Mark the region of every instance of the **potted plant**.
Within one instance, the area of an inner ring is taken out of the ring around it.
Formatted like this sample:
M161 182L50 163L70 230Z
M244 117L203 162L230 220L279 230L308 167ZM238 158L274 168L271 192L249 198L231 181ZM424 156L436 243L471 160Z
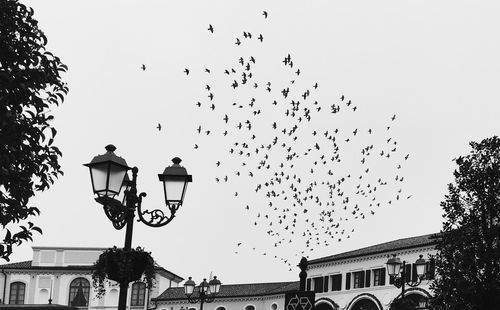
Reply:
M121 283L129 283L133 281L140 281L145 282L148 288L153 287L155 276L155 264L150 252L146 252L143 248L139 247L135 249L125 250L115 246L108 249L102 253L94 264L94 270L92 276L94 289L97 291L97 296L100 297L105 294L105 289L104 284L106 279L112 280Z

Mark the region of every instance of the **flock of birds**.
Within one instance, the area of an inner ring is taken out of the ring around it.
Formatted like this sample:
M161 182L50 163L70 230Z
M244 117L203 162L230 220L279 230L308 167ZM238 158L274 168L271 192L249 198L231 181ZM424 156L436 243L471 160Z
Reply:
M247 213L253 227L268 237L271 247L252 244L252 240L235 241L235 254L239 253L245 249L269 256L287 265L291 270L296 261L279 250L287 246L298 256L311 256L315 250L349 238L358 222L376 213L377 209L412 197L403 191L404 177L403 168L410 155L401 152L392 128L396 125L396 115L389 115L382 125L356 124L357 116L363 108L341 94L334 99L319 100L321 87L320 82L313 82L303 77L305 73L290 52L279 59L282 72L273 72L273 76L277 81L263 79L258 73L267 70L259 66L259 59L245 50L245 45L252 40L264 47L264 35L244 31L232 41L240 55L219 71L206 67L183 70L188 79L192 74L203 74L209 82L201 86L205 95L194 103L194 107L204 121L192 129L197 138L194 149L201 152L214 150L210 148L212 141L223 139L225 148L221 150L221 159L213 163L219 172L214 178L214 182L221 184L234 184L238 189L232 194L237 201L241 196L250 197L254 203L240 202L241 211ZM212 36L218 32L211 23L208 27L208 34ZM216 90L216 81L223 81L225 88ZM268 19L268 13L263 11L263 18ZM158 123L157 130L163 129ZM144 64L140 69L147 70Z

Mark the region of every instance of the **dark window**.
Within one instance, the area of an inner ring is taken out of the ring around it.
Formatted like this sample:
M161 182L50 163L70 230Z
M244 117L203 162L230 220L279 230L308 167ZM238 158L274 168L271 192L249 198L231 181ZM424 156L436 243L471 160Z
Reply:
M83 278L77 278L72 281L70 285L69 296L69 300L68 304L71 306L80 307L88 307L89 296L90 288L90 283L87 279Z
M311 291L311 278L307 278L309 279L306 279L306 291Z
M323 291L323 282L324 278L322 277L315 277L317 278L313 278L314 284L314 292L318 293L322 293Z
M351 277L351 273L346 273L346 290L349 290L350 288Z
M354 279L353 288L363 288L364 286L364 277L365 273L364 271L360 271L358 272L354 272Z
M331 275L332 289L334 291L341 291L342 278L342 274Z
M137 282L132 285L131 294L131 306L144 306L146 288L146 284L141 282Z
M385 272L386 272L385 268L382 268L378 269L374 269L373 272L373 285L376 286L381 286L385 285Z
M365 273L365 287L370 287L370 283L371 281L370 282L371 278L370 280L371 274L371 270L367 270Z
M14 282L10 284L10 293L9 304L24 304L25 290L25 284L21 282Z
M330 277L326 276L324 278L324 287L323 292L328 292L329 290L329 278Z

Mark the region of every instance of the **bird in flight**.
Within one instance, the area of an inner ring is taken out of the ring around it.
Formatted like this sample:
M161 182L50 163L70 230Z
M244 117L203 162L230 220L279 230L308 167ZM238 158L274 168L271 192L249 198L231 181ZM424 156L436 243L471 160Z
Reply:
M261 34L259 34L258 39L259 41L263 42L263 35Z
M162 127L160 123L159 122L156 128L157 128L160 132Z
M141 68L144 72L146 69L146 68L145 64L142 64Z
M212 25L210 23L208 29L212 34L214 30Z
M237 38L235 44L239 46L241 43L242 42L238 39L240 38Z
M268 17L268 12L267 11L263 11L263 15L265 19L266 18Z
M188 75L189 75L189 71L190 73L189 69L186 68L184 71L185 74Z

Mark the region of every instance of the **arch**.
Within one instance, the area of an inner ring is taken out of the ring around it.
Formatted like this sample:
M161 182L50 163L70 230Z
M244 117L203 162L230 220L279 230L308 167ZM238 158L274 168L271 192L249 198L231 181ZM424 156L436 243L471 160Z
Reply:
M226 307L223 306L219 306L215 309L218 310L226 310Z
M244 308L244 310L256 310L255 306L250 304L251 305L246 305Z
M90 287L90 283L87 279L82 277L78 277L71 281L69 288L68 305L78 307L88 307L89 303Z
M416 287L405 290L405 299L408 299L407 298L413 302L413 304L418 305L421 300L423 299L427 301L428 302L432 295L427 291L421 288ZM391 303L401 298L401 293L395 297Z
M315 301L315 305L314 309L317 310L338 310L339 308L338 304L337 304L332 300L329 298L323 297L325 298L320 298Z
M367 293L363 293L354 297L349 303L345 309L348 310L382 310L383 308L381 303L378 299L377 297L372 294Z
M10 285L9 298L9 304L24 304L26 286L25 282L17 281L16 282L12 282Z
M119 294L118 289L114 288L112 288L106 294L106 305L109 306L117 306L118 304Z
M271 310L277 310L278 308L278 307L277 303L272 303L270 307Z
M38 297L38 304L47 304L49 301L49 291L47 289L43 288L39 290Z

